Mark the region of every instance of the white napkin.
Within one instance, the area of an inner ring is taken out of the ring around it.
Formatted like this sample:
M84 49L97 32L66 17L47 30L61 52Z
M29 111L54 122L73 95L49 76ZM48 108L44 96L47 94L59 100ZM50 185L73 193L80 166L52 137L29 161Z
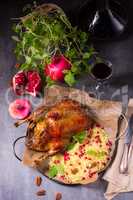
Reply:
M124 143L124 138L121 138L119 141L118 147L117 154L113 163L109 169L106 172L103 177L104 180L108 181L108 185L105 193L105 197L107 200L111 200L112 198L120 193L125 192L129 192L133 191L133 154L131 160L129 164L129 171L128 175L120 174L119 171L119 166L122 155ZM127 116L129 117L132 112L133 114L133 100L132 98L129 102L128 112Z

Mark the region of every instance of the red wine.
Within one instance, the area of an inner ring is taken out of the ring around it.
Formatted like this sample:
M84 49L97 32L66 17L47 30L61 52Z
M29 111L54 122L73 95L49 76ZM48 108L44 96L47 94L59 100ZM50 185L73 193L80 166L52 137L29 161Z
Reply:
M95 64L91 71L91 75L96 79L103 80L107 79L111 76L112 72L112 68L109 66L107 65L109 64L104 63L99 63Z

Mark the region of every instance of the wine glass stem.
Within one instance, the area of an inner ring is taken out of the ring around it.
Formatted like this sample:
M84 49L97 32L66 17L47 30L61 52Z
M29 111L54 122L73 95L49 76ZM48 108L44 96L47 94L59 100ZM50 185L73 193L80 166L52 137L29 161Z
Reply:
M95 88L97 98L99 98L99 89L101 88L102 84L102 82L97 82Z

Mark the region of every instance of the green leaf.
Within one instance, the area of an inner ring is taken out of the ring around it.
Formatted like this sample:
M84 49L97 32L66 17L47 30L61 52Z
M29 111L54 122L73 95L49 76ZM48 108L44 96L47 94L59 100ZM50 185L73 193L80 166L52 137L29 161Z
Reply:
M32 57L27 56L25 57L26 61L27 64L31 64L32 59L30 58Z
M84 43L86 43L88 39L88 35L87 34L89 33L84 32L80 32L80 40Z
M46 78L47 86L51 86L55 84L55 80L54 82L48 75Z
M21 25L19 24L15 25L17 24L13 24L13 27L12 28L14 32L19 33L21 30Z
M23 51L22 48L23 50L22 43L18 42L20 43L17 43L15 51L15 54L19 57L23 55Z
M50 167L48 174L49 177L51 178L55 177L58 173L58 170L56 166L54 165Z
M85 52L83 56L83 59L89 59L91 57L91 53L89 52Z
M54 28L54 31L55 33L60 35L61 33L62 35L63 29L60 23L56 24L55 24L53 28Z
M72 58L76 58L77 57L77 53L75 48L71 48L70 50L66 52L67 56L67 57Z
M28 67L29 66L25 63L21 64L22 65L18 68L22 70L26 70Z
M83 142L86 137L86 131L83 131L73 136L73 138L75 142L79 142L81 144Z
M41 39L42 46L43 46L47 47L49 44L49 38L45 37L44 37L42 41Z
M82 60L82 65L83 63L82 70L83 72L88 74L89 73L91 72L92 65L87 62L89 61L85 60Z
M24 48L31 47L32 46L35 38L35 36L28 32L27 31L24 35L25 43L26 47Z
M70 86L73 86L76 82L74 74L70 71L65 75L64 79L66 83Z
M34 59L39 60L44 60L42 59L46 58L41 55L37 53L34 55Z
M75 143L71 143L67 145L66 150L68 151L73 149L75 145Z
M21 42L20 41L19 37L14 35L13 37L12 35L12 39L17 42Z
M34 33L35 33L39 36L45 35L46 31L46 29L44 25L40 23L37 23L34 29Z
M32 17L30 18L29 16L29 18L23 21L24 26L31 29L33 28L33 24Z
M76 74L80 74L80 70L79 66L81 63L81 61L76 61L74 62L73 63L71 69L72 72L76 75Z

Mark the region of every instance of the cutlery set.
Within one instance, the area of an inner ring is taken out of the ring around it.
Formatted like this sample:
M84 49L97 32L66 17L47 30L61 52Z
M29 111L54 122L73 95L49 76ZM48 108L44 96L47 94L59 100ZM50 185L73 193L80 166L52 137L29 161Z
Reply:
M129 164L130 163L133 149L133 113L132 113L128 121L128 126L125 133L124 144L124 145L121 161L120 160L119 172L122 174L128 174L128 170Z

